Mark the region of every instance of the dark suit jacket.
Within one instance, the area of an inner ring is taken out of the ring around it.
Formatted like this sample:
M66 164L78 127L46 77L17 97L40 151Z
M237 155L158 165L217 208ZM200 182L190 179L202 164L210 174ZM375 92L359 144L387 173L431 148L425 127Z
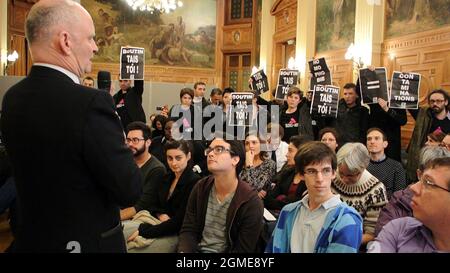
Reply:
M125 106L132 121L141 121L145 123L146 121L145 113L142 106L142 96L144 89L144 81L140 80L135 80L134 86L128 89L127 94L125 100ZM118 98L118 94L123 92L120 90L113 96L114 100L116 106L119 103Z
M33 66L28 77L9 89L3 100L1 127L8 154L11 160L17 188L19 207L22 218L16 239L14 250L20 252L66 252L74 249L83 252L126 252L123 234L120 225L119 206L127 207L134 205L140 196L142 189L142 179L140 170L134 162L132 154L124 143L124 136L120 122L115 112L113 102L108 93L76 84L66 75L56 70L40 66Z

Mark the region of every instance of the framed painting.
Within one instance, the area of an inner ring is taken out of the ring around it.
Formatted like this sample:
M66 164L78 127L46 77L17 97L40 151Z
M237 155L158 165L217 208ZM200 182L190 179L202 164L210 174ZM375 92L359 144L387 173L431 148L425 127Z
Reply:
M450 24L450 1L446 0L387 0L386 3L386 38L391 38L438 28L445 26Z
M183 6L169 13L165 13L134 10L129 7L126 0L80 0L81 4L86 8L93 18L96 31L96 40L99 50L93 61L97 63L104 63L119 64L120 46L129 46L145 48L145 64L176 67L205 68L214 68L215 64L216 38L216 0L183 0Z
M354 41L355 27L356 4L356 0L317 0L316 33L316 53L332 50L347 48Z

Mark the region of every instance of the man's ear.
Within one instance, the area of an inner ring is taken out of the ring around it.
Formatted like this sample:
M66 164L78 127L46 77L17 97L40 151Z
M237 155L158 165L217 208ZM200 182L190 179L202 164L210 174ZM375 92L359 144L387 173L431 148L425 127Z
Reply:
M70 55L72 52L72 42L70 34L66 31L61 31L58 35L58 45L64 55Z
M147 147L151 147L150 146L152 142L150 138L146 140L145 143Z
M233 156L232 159L232 163L234 167L238 167L236 166L238 165L240 161L240 157L238 156Z
M383 141L383 147L385 150L388 146L388 142L387 141Z

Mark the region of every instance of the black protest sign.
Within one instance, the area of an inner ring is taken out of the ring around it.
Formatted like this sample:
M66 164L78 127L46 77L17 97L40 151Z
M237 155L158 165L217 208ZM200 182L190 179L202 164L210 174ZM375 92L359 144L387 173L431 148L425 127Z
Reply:
M252 111L252 101L254 96L253 93L235 92L231 94L231 104L229 118L229 126L252 126L253 120L252 115L251 117Z
M312 102L310 112L311 114L315 113L321 116L332 117L337 117L338 108L339 100L339 87L329 85L325 86L321 85L316 85L313 94Z
M366 104L373 104L378 103L378 97L388 102L388 98L387 77L386 68L382 67L378 67L373 71L367 68L359 70L359 75L360 87L362 98L362 102Z
M264 72L265 71L261 70L251 75L252 83L252 90L255 90L257 93L257 95L269 90L269 86L267 77Z
M144 48L130 47L121 47L120 58L121 61L120 66L120 79L127 80L144 80L144 62L145 58L144 53L145 53Z
M421 77L421 75L417 73L405 73L394 71L391 82L390 108L413 109L418 109L419 99L419 92Z
M299 74L298 70L282 69L281 69L279 73L278 82L276 92L276 98L279 99L285 99L287 95L289 88L296 85L298 81Z
M330 85L332 84L332 80L331 73L326 63L326 62L325 58L320 58L310 61L309 64L308 62L311 75L310 86L310 90L314 90L314 86L317 85Z

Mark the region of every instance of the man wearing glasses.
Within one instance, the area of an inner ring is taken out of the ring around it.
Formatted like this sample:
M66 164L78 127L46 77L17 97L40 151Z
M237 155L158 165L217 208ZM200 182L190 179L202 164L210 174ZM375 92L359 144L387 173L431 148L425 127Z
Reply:
M428 107L421 108L418 110L409 110L411 115L415 118L416 122L414 130L408 148L407 166L406 168L408 181L411 183L417 181L416 170L418 166L417 160L420 150L424 145L427 140L427 135L436 131L440 131L446 134L450 133L450 115L448 110L449 96L447 91L440 89L432 91L428 95Z
M393 220L384 226L374 242L370 246L368 252L395 253L420 253L443 252L450 252L450 157L434 159L427 163L419 181L410 187L413 194L411 205L414 217L405 217Z
M179 238L178 252L192 253L196 252L207 253L254 253L257 249L257 244L263 225L263 205L256 192L245 182L239 180L238 175L242 169L245 159L245 151L242 142L225 138L215 138L205 151L208 169L212 175L208 176L197 183L191 192Z
M133 154L136 165L140 168L143 180L143 188L141 197L135 205L121 210L120 215L122 221L131 219L138 212L142 210L148 210L152 201L156 198L158 181L161 181L166 173L166 168L158 159L149 153L149 148L151 144L151 130L145 123L138 121L130 123L127 127L127 131L126 144Z
M335 153L325 144L318 142L309 142L300 147L295 157L295 165L306 185L309 193L302 200L286 205L281 212L266 251L270 253L356 253L361 243L362 237L362 218L356 210L340 200L340 196L332 193L331 188L332 181L336 176L337 161Z

